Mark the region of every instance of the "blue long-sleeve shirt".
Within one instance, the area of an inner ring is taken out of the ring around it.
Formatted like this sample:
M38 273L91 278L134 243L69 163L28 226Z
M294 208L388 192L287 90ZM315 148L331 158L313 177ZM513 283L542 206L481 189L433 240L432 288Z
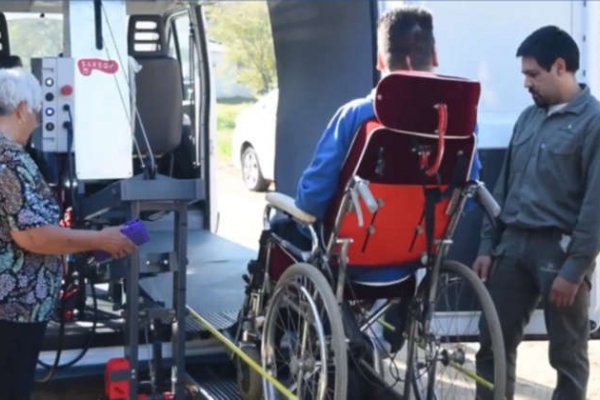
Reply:
M322 220L337 189L343 164L355 136L361 126L367 121L375 117L374 104L374 94L372 91L368 96L353 100L340 107L333 117L324 131L318 143L312 160L301 176L297 188L295 203L298 208ZM478 179L481 165L476 151L473 161L473 166L471 170L471 179Z

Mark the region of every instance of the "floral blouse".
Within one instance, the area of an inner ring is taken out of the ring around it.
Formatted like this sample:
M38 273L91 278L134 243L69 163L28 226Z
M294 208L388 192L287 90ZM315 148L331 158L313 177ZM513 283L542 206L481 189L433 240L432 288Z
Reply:
M21 231L46 225L58 225L60 212L59 206L51 190L44 180L37 166L22 146L8 139L0 134L0 319L16 322L40 322L49 320L53 313L60 289L62 276L62 264L59 256L48 256L35 254L21 248L12 240L10 232L17 230Z

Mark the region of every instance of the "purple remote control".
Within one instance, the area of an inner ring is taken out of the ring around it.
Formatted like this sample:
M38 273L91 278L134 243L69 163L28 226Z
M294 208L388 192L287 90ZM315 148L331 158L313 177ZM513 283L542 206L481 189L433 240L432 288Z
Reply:
M144 224L140 219L134 219L127 222L122 226L121 231L127 237L138 246L139 246L149 241L150 238ZM98 263L101 263L109 260L111 257L109 253L102 251L98 251L93 255Z

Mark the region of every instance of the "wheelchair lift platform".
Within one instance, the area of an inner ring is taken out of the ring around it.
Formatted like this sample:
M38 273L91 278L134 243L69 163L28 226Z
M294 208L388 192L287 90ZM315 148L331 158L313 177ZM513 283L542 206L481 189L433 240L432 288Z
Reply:
M244 292L244 283L241 276L246 272L246 263L256 255L254 251L202 229L188 229L188 249L187 288L186 305L205 317L219 329L225 329L231 327L235 322L243 300ZM155 301L164 303L166 307L172 307L172 284L173 274L162 274L155 276L140 279L140 289ZM140 254L166 252L170 243L172 232L160 229L159 224L152 223L148 225L150 229L151 241L140 249Z
M189 262L187 270L187 289L186 304L188 308L201 315L216 329L226 332L236 323L244 295L244 283L241 276L246 272L246 266L249 260L256 256L255 251L247 248L202 229L189 229L188 234L188 250ZM200 397L206 399L232 400L241 399L235 377L235 370L231 364L227 350L210 335L209 342L214 344L203 348L187 347L186 354L188 361L187 372L199 390ZM155 301L164 304L169 309L172 305L173 274L162 274L140 280L140 289ZM150 225L152 239L143 252L164 252L169 243L171 233L160 229L160 224ZM186 331L188 337L209 337L207 329L189 316L186 319ZM189 362L195 358L202 362Z

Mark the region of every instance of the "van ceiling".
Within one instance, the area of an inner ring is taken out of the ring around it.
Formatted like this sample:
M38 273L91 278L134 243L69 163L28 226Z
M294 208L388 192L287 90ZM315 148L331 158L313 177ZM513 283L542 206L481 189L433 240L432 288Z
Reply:
M0 0L0 11L5 12L23 12L46 13L62 13L62 7L63 1L49 0ZM138 0L127 2L127 11L129 15L134 14L162 14L169 11L173 11L184 8L191 1L171 0ZM107 2L112 0L103 0Z

